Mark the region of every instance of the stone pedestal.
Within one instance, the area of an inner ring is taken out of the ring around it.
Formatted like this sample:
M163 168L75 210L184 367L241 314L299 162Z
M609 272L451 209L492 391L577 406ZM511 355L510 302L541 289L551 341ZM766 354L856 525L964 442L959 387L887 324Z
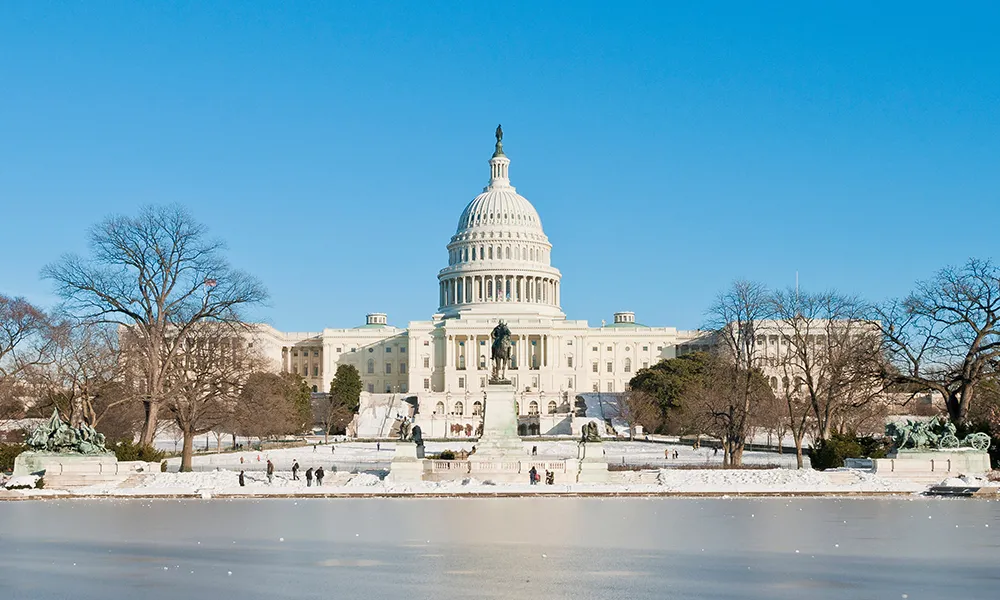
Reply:
M579 473L577 478L577 482L582 483L608 483L610 479L607 461L604 454L603 442L587 442L582 445L582 454L579 464Z
M904 479L921 483L936 483L946 478L964 475L983 475L991 470L988 452L965 448L950 450L922 451L921 450L911 451L904 450L890 455L885 459L871 459L871 471L882 477Z
M485 410L483 432L476 445L476 453L470 457L470 461L483 460L511 459L518 460L525 456L524 445L517 433L517 418L515 410L515 394L513 385L509 383L492 383L486 386Z
M105 483L120 483L138 471L125 463L119 464L114 454L89 455L77 454L67 454L27 451L15 457L14 476L31 475L42 475L46 488L62 489L95 485Z
M395 452L390 465L390 470L387 480L394 482L413 482L422 480L424 471L423 459L417 455L423 453L423 448L418 446L413 442L401 441L396 444Z

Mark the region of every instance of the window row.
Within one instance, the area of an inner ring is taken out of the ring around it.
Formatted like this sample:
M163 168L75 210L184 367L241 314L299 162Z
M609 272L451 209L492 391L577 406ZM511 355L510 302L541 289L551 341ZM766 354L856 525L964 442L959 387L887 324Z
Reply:
M481 260L521 260L548 263L549 257L549 251L543 248L525 245L484 245L452 249L449 253L449 261L451 265Z

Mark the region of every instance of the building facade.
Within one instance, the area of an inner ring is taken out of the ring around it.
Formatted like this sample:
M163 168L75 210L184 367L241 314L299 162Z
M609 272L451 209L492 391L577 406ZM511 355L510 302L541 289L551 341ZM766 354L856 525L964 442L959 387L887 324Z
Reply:
M707 350L712 341L708 332L642 325L632 312L615 312L611 323L592 328L585 320L568 320L561 307L561 272L552 265L552 248L536 209L510 184L508 160L499 135L490 164L489 184L461 212L456 230L447 245L447 265L438 272L439 305L429 320L410 322L405 329L390 326L384 313L369 313L365 324L352 329L330 329L307 333L286 333L261 325L259 338L265 353L282 370L302 375L317 392L326 392L339 364L352 364L359 370L365 386L357 435L387 435L397 415L411 417L434 437L473 435L482 416L484 392L490 369L490 333L501 318L512 332L513 359L507 374L517 390L517 409L526 433L572 433L574 407L580 394L623 392L637 370L676 356L680 347L686 351Z

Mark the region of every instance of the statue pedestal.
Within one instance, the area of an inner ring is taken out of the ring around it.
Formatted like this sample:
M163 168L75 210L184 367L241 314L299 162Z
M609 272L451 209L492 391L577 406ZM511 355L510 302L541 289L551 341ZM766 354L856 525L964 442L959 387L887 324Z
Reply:
M872 459L871 471L882 477L904 479L921 483L937 483L944 479L961 475L983 475L991 470L989 453L969 448L961 448L950 450L905 450L896 452L883 459Z
M414 442L406 441L401 441L396 443L396 448L390 466L390 472L386 479L392 482L414 482L422 480L424 471L423 454L423 446L418 447Z
M586 442L582 445L583 455L580 459L577 483L608 483L610 479L607 460L604 454L603 442Z
M486 386L486 394L483 432L476 444L476 452L469 460L474 461L479 460L514 459L519 460L525 456L524 444L517 433L517 416L515 410L515 396L513 384L508 383L492 383Z
M42 475L46 488L61 489L90 486L105 483L121 483L131 475L149 471L150 465L146 463L119 463L114 454L91 455L26 451L15 457L13 476L32 475Z

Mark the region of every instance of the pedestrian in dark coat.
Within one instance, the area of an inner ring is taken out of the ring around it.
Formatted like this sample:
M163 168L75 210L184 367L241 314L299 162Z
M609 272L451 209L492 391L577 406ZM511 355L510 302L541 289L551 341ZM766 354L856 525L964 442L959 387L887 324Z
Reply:
M274 465L269 459L267 462L266 472L269 484L271 484L273 480L274 472Z
M318 467L315 472L316 482L317 482L317 486L321 486L324 475L324 472L322 467Z
M297 474L298 470L300 469L299 465L297 461L293 461L293 464L291 469L293 477L293 480L298 480L299 478Z
M244 471L241 470L239 474L239 479L238 477L239 485L242 487L246 486L245 485L245 476Z
M313 470L314 469L310 468L306 470L305 475L307 483L307 487L311 487L313 478Z
M536 480L537 472L536 468L533 465L529 471L530 484L532 485L536 485Z

